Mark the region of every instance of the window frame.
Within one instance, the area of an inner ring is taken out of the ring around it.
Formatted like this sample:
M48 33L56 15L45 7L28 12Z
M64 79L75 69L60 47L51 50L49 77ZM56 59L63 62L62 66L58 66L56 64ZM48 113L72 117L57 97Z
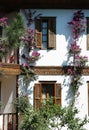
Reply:
M46 49L56 49L56 17L52 17L54 16L50 17L40 17L40 18L35 20L35 25L36 35L35 39L36 43L36 46L37 48L45 50ZM47 40L47 48L45 48L41 45L43 44L42 41L42 21L48 21L48 29L47 33L48 31Z
M54 104L58 104L61 105L61 100L63 99L61 98L61 84L60 83L56 83L56 81L39 81L39 83L37 83L34 85L34 107L36 111L36 109L41 107L41 104L43 99L42 99L42 84L53 84L54 85L54 88L53 89L54 89L54 92L53 92L54 94L53 94L54 95L53 98L54 98ZM37 102L39 102L39 105L37 106ZM38 88L37 88L38 87ZM38 89L39 89L39 90ZM39 92L38 92L39 91ZM59 92L59 93L58 92Z

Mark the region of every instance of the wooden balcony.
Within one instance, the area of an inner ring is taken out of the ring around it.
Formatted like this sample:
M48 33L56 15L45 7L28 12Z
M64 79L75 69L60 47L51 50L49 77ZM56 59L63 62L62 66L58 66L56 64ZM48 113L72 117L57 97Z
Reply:
M2 113L4 114L0 114L0 123L1 127L0 130L16 130L17 129L17 125L16 121L17 123L16 118L16 113Z
M18 62L18 54L17 50L13 49L15 50L10 50L9 53L5 54L5 55L4 57L2 53L2 51L0 54L1 56L2 55L1 57L0 55L0 61L0 62L4 63L8 63L17 64Z
M20 65L18 63L18 54L17 50L11 50L10 52L5 55L5 58L4 56L0 57L0 70L2 74L9 75L19 75L21 71L20 70Z

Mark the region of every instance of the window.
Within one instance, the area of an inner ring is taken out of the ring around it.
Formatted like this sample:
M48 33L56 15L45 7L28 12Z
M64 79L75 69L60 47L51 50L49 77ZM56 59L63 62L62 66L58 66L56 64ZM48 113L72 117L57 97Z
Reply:
M45 49L50 49L54 48L55 50L56 46L56 17L40 17L40 18L35 20L36 35L36 45L38 48Z
M61 105L61 84L54 82L56 81L52 82L51 81L49 82L40 82L37 84L35 84L34 89L34 105L35 109L40 107L42 101L45 100L46 100L52 97L54 98L54 103L57 104Z
M85 18L87 19L87 50L89 50L89 17Z

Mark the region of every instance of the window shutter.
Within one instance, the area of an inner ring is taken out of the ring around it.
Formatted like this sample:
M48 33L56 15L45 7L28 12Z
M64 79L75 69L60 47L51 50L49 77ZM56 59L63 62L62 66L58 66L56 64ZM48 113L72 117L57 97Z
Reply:
M54 97L55 101L55 104L57 104L61 105L61 84L57 84L59 83L55 84L55 93Z
M56 18L54 16L53 18L49 18L48 21L48 48L56 48Z
M89 17L87 17L87 50L89 50Z
M36 109L40 107L41 95L41 85L39 84L35 84L34 89L34 108Z
M35 22L36 35L36 39L35 37L36 41L36 47L38 48L42 48L42 31L41 27L42 29L41 24L41 19L36 19Z

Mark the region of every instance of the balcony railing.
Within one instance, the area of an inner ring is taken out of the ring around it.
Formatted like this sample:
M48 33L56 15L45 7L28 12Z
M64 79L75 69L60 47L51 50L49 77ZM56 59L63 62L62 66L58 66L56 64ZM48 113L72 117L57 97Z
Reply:
M8 63L17 64L18 62L18 50L17 50L13 49L15 50L10 50L9 53L8 52L5 56L1 56L0 58L0 62L4 63Z
M0 130L17 130L16 117L16 113L3 113L5 114L0 114L0 128L1 126Z

